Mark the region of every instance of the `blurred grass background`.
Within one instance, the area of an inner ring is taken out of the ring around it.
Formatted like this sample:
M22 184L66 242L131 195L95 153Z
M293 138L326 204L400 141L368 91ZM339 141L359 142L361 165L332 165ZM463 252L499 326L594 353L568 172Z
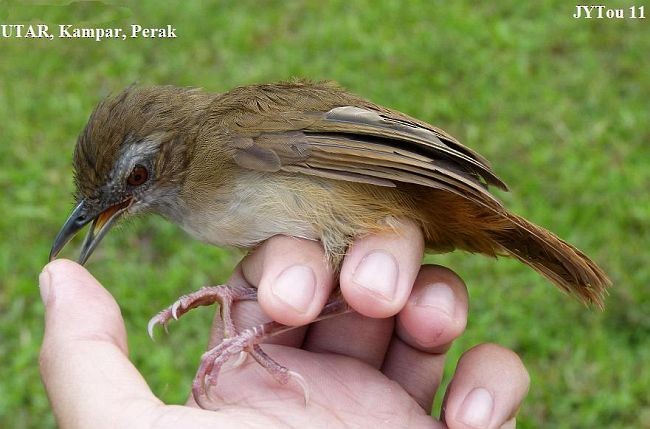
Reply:
M50 428L55 426L38 373L37 357L42 334L42 310L36 279L55 234L72 207L71 153L76 139L94 105L103 97L132 83L200 86L217 92L242 84L300 77L335 80L357 93L440 126L490 159L498 174L513 188L511 194L499 193L508 207L568 239L600 263L615 281L604 312L589 310L558 292L536 274L517 262L460 254L427 257L455 269L466 280L472 297L468 333L451 348L448 375L461 352L479 342L494 341L517 351L532 375L532 388L519 417L519 428L650 428L650 270L648 260L650 237L650 33L648 20L573 20L574 4L560 1L528 2L332 1L328 2L240 1L209 2L134 2L128 6L96 2L48 2L48 7L29 2L0 1L1 23L73 24L87 27L176 26L178 38L166 40L132 39L124 41L0 39L0 188L2 195L0 258L0 428ZM172 328L172 334L152 345L145 331L147 319L182 293L223 281L240 256L192 241L176 228L157 218L143 218L108 236L87 266L112 292L122 307L129 334L131 356L156 393L169 402L182 402L206 339L211 310L197 311ZM612 2L611 6L642 6L643 2Z

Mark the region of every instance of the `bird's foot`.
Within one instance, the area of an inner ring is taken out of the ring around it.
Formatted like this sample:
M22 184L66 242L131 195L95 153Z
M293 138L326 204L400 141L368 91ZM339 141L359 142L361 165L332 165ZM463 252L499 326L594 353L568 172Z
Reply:
M220 370L227 361L235 356L239 356L236 366L242 363L241 357L251 356L278 382L283 385L293 380L300 386L303 392L305 405L309 402L309 387L302 375L279 364L264 352L259 345L265 339L296 328L272 321L246 329L236 336L224 339L220 344L203 354L199 368L193 382L192 392L195 400L202 408L210 408L209 404L203 400L210 400L210 389L216 386ZM340 295L336 295L327 302L322 311L315 321L319 321L352 311Z
M183 315L194 308L219 303L222 317L224 324L224 337L231 337L237 334L231 316L231 307L234 302L245 300L257 300L257 290L249 287L234 287L226 285L204 287L192 293L182 296L170 306L160 312L149 321L147 328L150 337L153 339L153 330L156 325L162 325L166 332L168 323L172 320L177 320Z
M195 401L203 408L210 408L210 404L204 400L210 401L210 390L216 386L220 370L227 361L233 357L250 355L278 382L284 385L293 380L300 386L303 392L305 404L309 402L309 389L305 380L299 373L292 371L276 362L261 349L259 343L269 337L295 328L273 322L270 322L246 329L236 336L224 339L221 343L203 354L199 368L193 382L192 391Z
M153 317L148 324L149 335L153 338L153 328L159 324L166 328L167 324L172 320L176 320L191 309L219 302L224 334L222 342L202 355L199 368L193 382L192 391L195 401L203 408L211 408L205 400L210 401L210 389L216 386L219 373L223 365L233 357L238 356L235 366L239 366L248 355L252 356L278 383L285 384L293 380L301 387L306 405L309 399L309 390L306 382L301 375L277 363L260 348L259 344L270 337L296 328L272 321L246 329L239 334L232 321L231 312L232 304L239 300L257 300L257 290L249 287L231 287L227 285L207 287L179 298L176 302ZM341 296L337 295L329 300L316 321L325 319L351 311Z

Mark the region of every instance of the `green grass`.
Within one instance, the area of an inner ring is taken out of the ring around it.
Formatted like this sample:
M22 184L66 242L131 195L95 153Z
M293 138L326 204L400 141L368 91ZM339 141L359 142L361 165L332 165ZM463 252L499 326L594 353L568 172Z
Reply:
M457 271L467 282L472 299L468 333L450 350L451 363L469 346L489 340L517 350L532 375L532 388L518 419L522 428L650 428L650 270L648 262L650 237L650 27L647 20L572 20L574 5L564 2L415 2L379 1L289 2L226 1L200 7L198 1L179 7L164 2L144 1L129 8L90 2L61 6L31 6L7 1L0 3L1 23L71 23L88 26L175 25L179 37L174 40L133 40L121 41L0 39L0 189L3 199L0 235L0 427L55 427L38 374L37 356L42 335L42 310L36 280L55 234L72 206L71 156L74 142L96 102L132 83L190 85L220 91L237 85L298 77L335 80L361 95L441 126L489 158L513 192L498 194L510 208L568 239L601 263L614 281L605 312L589 310L552 289L546 281L516 262L459 254L428 257ZM173 328L173 334L152 346L145 332L147 318L181 293L224 280L240 256L191 241L176 228L157 218L142 219L108 236L87 267L115 294L127 322L131 355L156 393L169 402L182 402L207 335L210 311L198 311Z

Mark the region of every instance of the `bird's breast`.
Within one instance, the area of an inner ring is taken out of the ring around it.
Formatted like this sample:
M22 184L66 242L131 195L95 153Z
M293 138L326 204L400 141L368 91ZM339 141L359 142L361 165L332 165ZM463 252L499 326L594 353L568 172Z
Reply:
M255 172L244 172L226 186L204 189L191 196L195 198L181 224L184 230L200 240L219 246L250 248L275 235L283 234L310 239L320 239L318 229L308 213L314 207L306 207L305 198L300 189L292 186L281 175Z
M245 248L250 248L275 235L285 235L322 241L327 258L334 262L338 261L354 238L362 234L393 230L394 219L404 217L418 219L417 208L409 195L392 188L381 188L374 186L286 172L259 172L247 170L241 170L224 185L193 189L185 185L184 195L188 209L180 225L189 233L199 239L215 245Z

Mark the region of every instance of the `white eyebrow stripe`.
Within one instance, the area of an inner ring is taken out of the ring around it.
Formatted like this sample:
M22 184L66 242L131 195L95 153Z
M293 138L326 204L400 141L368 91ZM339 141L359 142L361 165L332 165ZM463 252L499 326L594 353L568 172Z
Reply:
M162 139L154 135L140 142L134 142L126 145L121 149L119 158L118 159L118 164L127 160L146 159L157 152L162 141Z

